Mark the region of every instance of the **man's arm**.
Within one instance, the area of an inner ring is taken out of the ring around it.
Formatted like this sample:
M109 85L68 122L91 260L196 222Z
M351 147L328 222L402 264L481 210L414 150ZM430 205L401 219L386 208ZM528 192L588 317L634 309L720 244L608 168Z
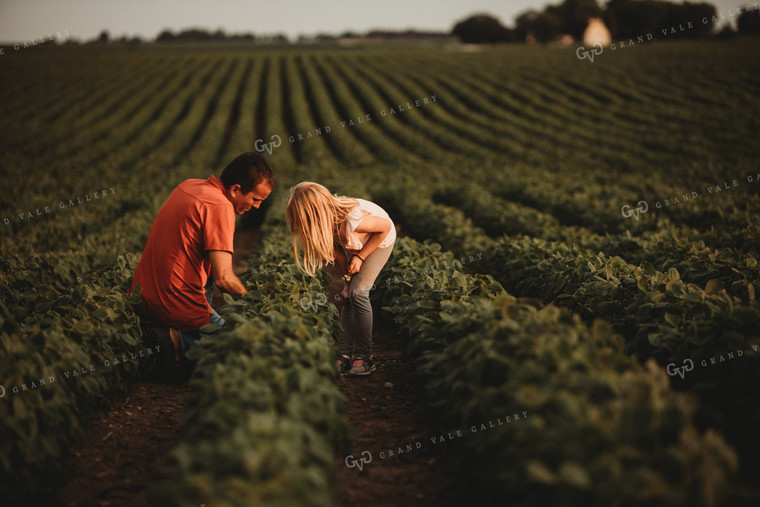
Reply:
M221 291L229 293L234 297L238 298L247 294L247 290L233 271L232 264L232 253L227 251L215 250L209 250L209 256L211 264L211 274L215 284Z

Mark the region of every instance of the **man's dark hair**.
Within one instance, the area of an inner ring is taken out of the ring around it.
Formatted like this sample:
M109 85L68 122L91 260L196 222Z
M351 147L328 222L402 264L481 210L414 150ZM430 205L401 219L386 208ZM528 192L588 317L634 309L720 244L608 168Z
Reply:
M272 170L269 164L263 155L253 152L247 152L238 156L229 163L224 169L221 174L220 179L226 188L230 188L234 184L239 184L244 195L248 193L261 183L267 183L273 190L276 184L276 179Z

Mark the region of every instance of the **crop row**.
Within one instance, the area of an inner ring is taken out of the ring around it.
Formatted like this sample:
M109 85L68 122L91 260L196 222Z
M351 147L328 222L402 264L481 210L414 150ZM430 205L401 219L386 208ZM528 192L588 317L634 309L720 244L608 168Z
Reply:
M335 90L340 90L338 97L343 106L342 110L349 118L354 120L362 115L370 114L373 119L369 129L357 129L356 135L371 148L380 160L396 160L398 164L407 161L414 163L423 159L437 159L441 157L441 153L430 139L417 129L411 128L401 117L406 111L397 113L399 101L403 98L386 90L382 85L362 74L363 70L355 65L351 65L343 58L332 56L321 59L320 66L325 75L333 77L344 85ZM394 107L394 114L389 113L390 107Z
M73 71L65 66L76 63L65 60L56 64L55 68L67 73L66 79L59 80L64 85L54 90L38 90L34 93L17 95L13 103L26 105L19 112L19 117L10 119L17 128L8 133L9 146L30 156L52 158L53 154L40 151L39 146L55 147L54 153L71 147L71 141L82 135L100 134L101 130L89 130L100 125L102 120L114 115L130 101L124 97L140 97L150 90L150 84L159 82L169 74L176 73L179 60L172 65L149 59L143 60L129 59L122 63L124 69L114 69L107 65L99 66L97 60L83 64L91 72ZM123 91L130 91L131 95L125 95Z
M720 280L712 280L703 286L684 282L675 267L659 273L649 262L635 267L618 257L610 257L575 246L533 238L505 236L495 241L490 239L458 210L435 204L419 193L413 195L397 189L377 195L379 200L409 235L422 239L431 239L456 252L474 251L483 252L484 260L468 268L491 274L510 291L523 297L535 298L567 307L588 319L605 319L627 338L627 352L636 356L641 362L652 356L664 369L678 366L688 360L708 366L699 370L693 378L672 377L674 385L690 386L699 392L705 408L715 408L713 412L705 411L706 416L723 428L732 427L731 436L739 441L750 436L760 417L755 404L747 401L753 399L753 387L757 381L758 347L760 343L760 309L752 282L743 281L746 299L728 294ZM735 409L738 402L744 416L738 421L715 415ZM756 446L744 445L745 457L756 454ZM736 356L741 351L742 361L727 361L726 357Z
M533 133L524 160L535 162L518 171L534 171L548 168L592 186L602 178L609 180L601 192L615 194L621 177L628 182L631 189L640 190L642 186L673 195L680 195L662 184L678 183L672 187L697 183L697 188L720 172L717 153L732 140L739 143L751 132L752 116L735 111L729 116L723 104L705 104L700 96L700 108L688 101L670 100L671 94L663 92L658 96L647 91L665 83L659 72L650 72L653 78L641 77L646 83L623 84L629 60L618 60L620 67L586 68L558 60L555 55L541 55L544 65L555 66L550 72L531 61L529 65L509 59L487 63L494 55L481 55L477 58L463 58L448 54L445 63L440 55L412 54L405 60L388 58L381 63L391 74L410 74L420 82L437 82L441 96L446 96L442 106L467 104L458 115L463 123L480 123L484 116L490 117L491 130L519 140L523 131ZM751 169L751 151L734 152L737 156L728 167ZM731 122L731 133L719 142L709 133ZM694 67L680 72L679 81L701 80ZM669 183L661 174L661 167L672 167L674 176ZM456 61L460 72L450 73L452 60ZM682 169L688 169L689 178L681 178ZM689 128L683 128L685 118L689 118ZM510 152L510 166L517 160ZM669 132L668 136L658 135L663 130ZM739 125L746 130L734 130Z
M131 255L120 256L114 265L92 269L90 260L73 256L33 255L22 260L14 254L6 254L0 261L0 362L2 375L0 379L0 446L0 488L3 498L11 502L26 495L45 472L60 471L60 459L68 447L83 438L87 419L93 411L107 407L109 399L126 391L127 384L137 379L142 365L146 367L156 350L146 351L141 343L139 323L129 304L126 292L137 260Z
M729 52L722 55L721 63L728 71L724 74L736 77L726 83L721 73L711 73L712 68L686 46L678 48L651 48L655 53L659 49L668 55L657 55L665 58L679 52L678 63L689 62L685 65L663 65L661 58L635 59L632 54L615 54L614 64L583 66L571 55L561 52L550 55L541 55L544 65L551 67L556 78L547 79L546 69L536 64L537 55L527 60L516 58L494 58L494 53L480 58L449 57L444 59L439 55L416 55L416 66L427 76L447 76L455 58L459 76L467 76L500 92L493 97L497 104L514 98L530 106L552 105L546 113L559 116L568 123L579 123L598 128L599 122L610 126L612 136L621 147L638 139L650 137L664 127L670 134L663 142L673 141L667 148L688 146L692 153L702 147L690 146L689 131L682 128L686 119L705 134L730 121L736 129L727 136L742 139L751 133L751 122L736 122L737 117L723 100L715 100L722 94L725 86L742 90L734 99L739 105L746 100L744 93L757 94L757 88L742 69L740 52ZM714 136L706 136L708 150L717 150L721 145ZM674 82L684 92L674 97L671 92ZM568 117L562 117L564 110L573 113ZM545 117L534 118L543 124ZM703 114L708 108L711 114Z
M264 118L259 134L298 135L329 121L335 130L327 136L291 143L287 141L271 155L275 164L292 163L294 153L310 166L361 165L375 159L412 164L421 158L440 161L437 177L445 178L457 173L469 156L495 159L481 168L468 169L468 175L485 185L495 169L498 177L491 189L501 195L557 216L563 224L582 225L596 232L650 229L654 224L623 219L617 212L623 204L639 197L642 187L665 195L679 195L684 184L653 177L642 181L633 164L628 172L618 165L614 175L606 174L610 163L597 160L612 150L618 164L626 157L666 152L681 156L682 152L629 144L642 136L622 136L609 146L593 142L591 119L628 130L633 123L606 112L582 113L596 101L618 104L617 96L641 95L638 100L647 99L646 90L609 88L601 92L582 85L575 76L567 86L556 79L537 80L534 87L522 86L537 76L524 61L513 66L498 63L490 53L465 59L459 55L448 55L468 70L440 76L441 57L413 52L408 55L378 52L371 56L342 53L256 57L253 72L248 61L215 57L201 61L182 58L151 59L131 67L144 91L120 101L131 87L88 109L80 120L92 123L87 129L59 124L52 135L25 136L6 158L14 171L28 172L24 159L33 153L37 163L53 165L54 175L32 185L21 185L14 197L15 204L34 208L41 200L38 184L52 188L66 170L74 170L90 179L116 173L135 193L146 179L126 177L136 164L146 164L152 173L187 174L220 162L220 156L251 148L252 141L234 135L239 125ZM721 216L721 202L668 210L676 221L688 223L705 231L712 225L745 226L740 209ZM439 103L348 129L335 127L335 121L377 111L412 97L438 93ZM189 82L170 78L172 66L195 63L219 77L229 76L227 87L208 77ZM712 248L725 238L749 251L758 224L744 234L727 234L719 228L709 231L706 241ZM39 241L60 242L68 227L61 223L53 235L39 228ZM515 151L528 157L503 175L504 159ZM97 231L85 222L108 223L89 214L76 227L84 234ZM125 210L110 208L98 218L112 220ZM193 118L194 129L175 129L176 125ZM583 117L581 130L576 133L573 116ZM581 140L589 149L568 150ZM176 107L180 109L178 116L160 114ZM151 79L145 77L157 66L162 69ZM242 101L235 100L235 90L244 90ZM663 165L657 156L647 166ZM73 192L68 182L56 188ZM182 83L182 93L168 94ZM706 171L693 183L702 185ZM247 97L259 94L255 105ZM551 175L553 185L540 175ZM165 92L150 95L164 85ZM677 106L682 114L687 102ZM108 90L118 81L110 79ZM495 108L490 101L500 99Z
M341 80L328 78L316 58L310 58L298 57L297 62L300 73L300 78L308 95L308 100L311 111L312 124L311 131L316 126L323 130L330 127L330 132L325 132L325 141L339 160L343 163L350 166L360 166L372 164L375 159L369 147L362 143L357 143L355 139L366 139L368 137L358 138L367 131L356 128L348 128L348 136L335 131L342 122L357 120L346 113L346 108L341 109L333 99L337 99L340 93L345 93ZM340 127L341 131L347 127Z
M620 234L600 236L580 226L560 226L558 221L552 216L531 208L496 197L483 187L473 184L462 184L455 187L442 188L435 193L434 200L461 210L475 223L479 224L490 237L497 238L505 234L513 236L521 234L545 240L563 242L570 246L577 245L584 249L603 252L609 257L620 256L630 264L638 265L644 262L650 262L656 270L665 272L672 267L678 269L683 279L704 286L710 279L720 279L732 294L741 297L747 296L747 283L760 278L760 267L755 256L740 253L729 247L719 250L708 248L702 240L692 241L683 236L680 228L672 226L667 220L659 220L657 231L643 231L638 235L633 235L628 231Z
M712 429L702 433L694 427L694 402L690 396L671 392L666 374L651 361L641 365L624 354L622 339L601 321L589 329L576 317L555 307L546 307L510 296L490 276L469 276L454 268L455 256L439 252L435 245L423 245L405 237L398 240L387 269L404 283L380 285L378 290L389 316L403 329L409 350L426 385L429 401L446 424L464 434L457 442L463 473L471 498L480 503L509 499L510 505L638 505L721 505L726 500L737 463L735 452ZM518 414L508 425L503 421ZM409 271L418 275L407 280Z
M204 115L204 110L224 76L224 70L231 70L229 61L227 66L219 68L209 67L207 72L194 77L191 85L165 103L159 105L157 121L151 121L149 114L141 115L141 122L147 122L145 130L127 148L127 152L119 149L102 157L93 167L100 170L97 176L89 176L93 182L110 182L119 193L118 197L64 211L69 215L56 220L45 220L32 224L17 224L20 234L22 227L28 239L22 246L34 245L35 249L82 250L89 243L110 246L115 240L122 243L138 234L140 238L127 250L134 251L143 245L147 228L124 228L120 224L134 221L131 214L155 212L176 183L188 177L206 177L210 171L198 167L203 161L181 164L188 153L187 142L208 125L208 119ZM224 131L212 135L218 145ZM142 165L141 171L127 171L136 164ZM139 221L150 223L151 217L141 216ZM104 250L94 246L90 251ZM217 86L207 86L208 82ZM81 192L81 182L77 188ZM217 123L219 129L224 126Z
M290 255L286 236L273 233L251 260L253 268L241 277L251 289L246 297L236 302L229 298L220 312L226 321L224 328L204 334L201 349L195 349L188 355L197 360L196 370L190 384L196 391L184 411L180 445L171 453L168 477L153 489L152 501L158 505L195 505L203 503L234 505L336 505L337 497L334 459L338 451L347 449L351 432L344 415L344 399L333 383L338 373L334 365L337 354L332 342L332 331L337 324L337 309L332 305L315 305L313 312L304 312L298 302L309 297L317 298L325 289L327 274L311 279L286 260Z
M760 307L755 298L755 287L749 279L736 280L734 289L744 288L746 299L729 295L720 280L712 280L703 287L683 282L677 270L671 267L665 272L656 271L650 262L635 267L618 257L611 257L575 246L533 238L507 236L495 241L490 239L458 210L435 204L421 194L404 193L400 188L382 194L381 201L413 237L435 240L445 248L456 251L466 247L473 251L486 251L485 270L517 294L560 304L589 317L606 319L629 338L629 350L645 358L653 355L663 364L691 357L707 357L739 347L746 348L757 342L760 331Z
M494 76L477 75L493 73L493 69L479 68L476 72L442 73L432 69L428 72L419 70L431 66L420 61L419 66L407 65L388 66L386 70L396 76L408 75L408 80L413 80L430 89L435 89L440 96L445 97L440 106L452 114L448 127L477 142L484 142L513 160L517 157L527 160L535 153L541 153L548 146L553 150L571 153L577 163L584 163L580 159L591 162L590 154L597 158L603 155L609 156L620 151L619 144L630 139L630 135L625 137L610 135L600 138L597 133L599 119L593 110L578 108L577 112L574 98L567 91L549 96L536 95L536 89L544 85L541 80L532 81L530 86L526 86L524 76L519 76L488 85ZM611 125L611 130L621 126L618 121ZM495 92L493 87L503 87L507 88ZM593 146L593 150L582 148Z

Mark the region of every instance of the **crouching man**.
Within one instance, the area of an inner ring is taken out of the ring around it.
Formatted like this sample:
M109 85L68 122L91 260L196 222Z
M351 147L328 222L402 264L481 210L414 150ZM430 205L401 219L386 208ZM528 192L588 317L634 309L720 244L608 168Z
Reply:
M210 323L223 326L224 321L210 305L215 286L236 298L244 296L247 290L233 271L232 258L236 214L241 215L253 208L258 208L269 195L276 184L275 177L266 159L261 154L249 152L241 154L229 163L218 178L212 175L207 179L190 179L183 182L173 191L153 222L142 256L134 272L130 292L140 286L141 302L137 310L142 319L147 341L156 341L167 346L170 357L164 358L177 369L171 376L179 376L182 382L189 376L184 359L184 351L196 345L200 328Z

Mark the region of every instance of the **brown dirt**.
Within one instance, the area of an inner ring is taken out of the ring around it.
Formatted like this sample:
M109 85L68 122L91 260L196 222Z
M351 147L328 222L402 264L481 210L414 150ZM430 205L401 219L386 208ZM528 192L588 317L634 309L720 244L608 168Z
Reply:
M336 462L342 505L347 506L359 505L367 506L410 505L439 507L461 505L455 498L461 493L456 489L463 486L455 480L451 444L433 444L430 439L445 433L428 420L424 412L425 403L423 393L413 378L413 368L409 361L403 358L394 335L386 330L378 329L375 334L374 357L378 369L367 377L345 377L338 386L346 398L348 406L348 420L358 431L351 455L358 460L364 451L372 452L372 462L363 465L363 470L346 467L345 457L340 457ZM397 454L400 446L404 454ZM409 451L407 445L411 445L413 450Z
M145 491L160 475L164 467L166 454L178 444L177 434L184 398L190 391L190 387L156 384L140 384L132 387L126 399L114 402L110 412L97 414L90 423L87 441L71 449L63 461L66 472L64 478L65 486L51 495L44 505L55 506L147 506Z
M356 428L358 435L349 456L359 460L367 450L372 454L372 461L363 465L361 470L356 466L349 468L346 464L347 456L336 458L341 501L344 506L371 506L404 505L447 507L462 504L460 488L465 487L457 481L452 457L455 450L450 443L432 444L431 438L446 434L426 415L424 391L414 377L412 361L403 355L399 338L390 323L379 322L376 314L373 342L373 355L377 369L371 375L363 377L341 377L337 386L346 398L348 420ZM331 302L342 287L342 283L334 272L334 280L330 287ZM397 454L400 446L403 453Z

